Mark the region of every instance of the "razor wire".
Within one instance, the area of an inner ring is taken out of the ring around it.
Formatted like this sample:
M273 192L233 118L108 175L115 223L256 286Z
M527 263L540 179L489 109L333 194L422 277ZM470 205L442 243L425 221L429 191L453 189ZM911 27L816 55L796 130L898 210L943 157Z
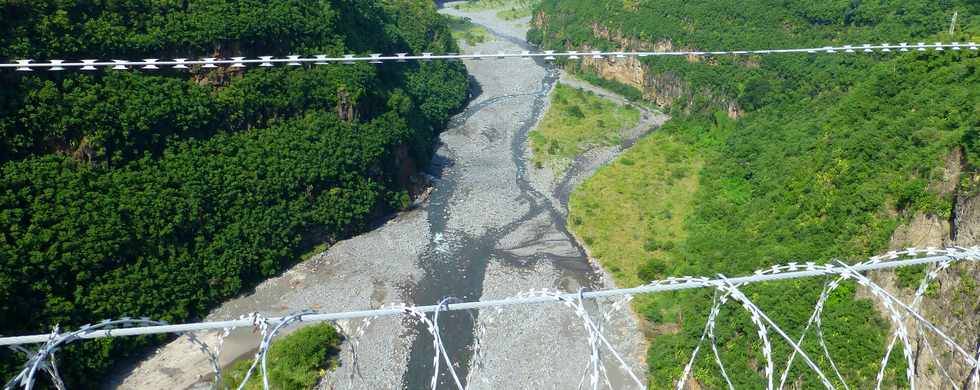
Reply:
M757 331L766 361L765 374L768 389L777 388L774 379L775 365L769 331L774 332L793 349L778 382L778 389L784 388L794 358L799 355L827 388L835 388L829 379L800 346L806 335L813 327L824 354L838 379L847 388L846 382L833 362L821 332L821 315L831 293L846 280L851 280L864 287L884 306L895 332L889 343L876 380L879 388L892 349L897 340L901 340L907 364L906 378L913 389L915 385L909 327L913 325L923 341L926 331L941 340L953 354L972 368L964 385L977 384L978 360L948 335L916 311L929 285L955 262L980 262L980 247L953 247L943 249L931 248L894 251L851 265L842 262L820 265L811 262L776 265L756 271L753 275L730 278L720 274L713 278L688 276L667 278L634 288L566 293L555 290L532 290L507 299L464 303L454 298L444 298L435 306L408 306L404 304L376 310L342 313L319 313L307 310L281 317L267 318L256 312L236 320L174 325L148 319L124 318L81 327L74 332L62 333L57 326L50 334L0 338L0 343L27 353L28 359L22 371L7 383L4 389L33 388L39 370L48 373L57 389L65 388L55 365L55 353L65 345L83 339L169 333L185 334L207 354L216 376L214 386L220 387L221 369L218 359L223 340L233 328L251 326L262 334L262 342L239 388L243 388L258 367L265 390L270 387L267 360L272 340L286 327L294 324L327 321L340 328L339 320L361 318L363 323L351 335L355 339L349 340L355 367L350 375L351 384L357 371L354 346L374 319L390 316L400 316L421 322L432 336L434 350L432 388L436 388L440 372L440 363L444 362L458 389L466 388L457 375L452 360L445 348L439 329L439 313L466 309L476 325L477 340L486 334L484 324L492 321L476 321L471 310L496 307L498 313L506 306L557 302L573 310L586 332L590 355L580 386L588 379L592 389L612 386L599 350L605 348L639 388L645 387L597 324L585 306L585 300L613 297L622 297L606 311L598 306L596 311L607 321L637 294L704 288L716 290L703 332L679 378L675 383L678 389L683 388L692 371L704 341L711 343L714 360L729 388L733 388L718 350L714 330L722 306L729 301L737 302L749 315ZM754 283L820 276L832 277L820 294L813 312L797 341L791 338L741 291L741 287ZM861 273L904 266L936 264L921 280L911 304L906 304ZM219 330L219 338L215 353L189 331ZM29 353L23 344L43 344L33 353ZM929 349L937 365L942 366L930 344ZM943 375L952 383L950 374L943 367ZM475 355L480 358L479 346Z
M371 63L447 60L473 60L519 58L529 59L538 58L548 61L561 59L578 60L583 58L602 59L615 59L654 57L696 57L741 56L783 54L822 54L927 51L978 51L978 44L974 42L963 43L957 42L946 43L940 42L931 43L921 42L913 44L905 42L897 44L885 43L797 48L707 51L695 50L663 51L558 51L554 50L486 53L477 52L468 54L449 53L443 54L424 52L420 54L398 53L391 55L376 53L366 55L354 54L333 55L321 54L309 56L298 55L245 57L241 56L224 58L216 57L196 59L185 58L165 59L150 58L139 60L105 60L93 59L71 60L54 59L43 62L36 62L32 59L22 59L0 64L0 69L12 69L25 72L41 69L56 71L75 69L86 71L95 71L101 68L124 70L134 67L144 70L160 70L162 66L180 70L196 66L207 69L225 66L232 68L247 68L250 64L268 68L283 64L288 66Z
M5 384L4 390L12 389L19 385L26 390L31 390L35 384L37 371L42 370L48 373L56 388L60 390L65 388L64 384L57 369L54 354L66 345L82 339L84 335L94 331L108 332L109 336L114 329L122 329L136 325L144 325L159 326L166 325L166 321L160 321L143 318L137 319L126 317L115 320L106 320L94 325L90 324L82 325L78 330L62 334L59 326L55 326L42 346L36 351L32 352L19 345L12 345L11 348L16 352L21 352L28 356L28 360L21 372ZM218 354L211 352L208 346L197 338L194 334L188 333L188 340L199 347L199 349L207 355L213 368L219 373ZM219 381L214 384L217 388Z

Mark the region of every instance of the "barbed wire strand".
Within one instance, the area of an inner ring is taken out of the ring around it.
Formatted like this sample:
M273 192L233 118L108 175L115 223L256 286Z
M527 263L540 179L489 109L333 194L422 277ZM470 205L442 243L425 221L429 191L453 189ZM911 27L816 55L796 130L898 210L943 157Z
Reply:
M253 331L258 330L262 336L259 347L255 355L251 364L247 370L243 379L237 388L237 390L243 390L243 389L249 381L262 356L269 345L266 342L269 324L263 316L260 313L255 312L248 314L248 320L252 323ZM280 323L286 323L290 322L290 316L286 316Z
M830 295L840 284L844 280L841 276L830 282L825 285L817 301L815 308L802 332L797 344L802 345L811 326L815 325L815 332L824 355L828 360L836 376L846 390L849 390L847 383L838 369L827 347L822 333L821 324L821 318L824 306ZM778 389L783 389L788 378L789 372L796 356L795 349L790 355L780 378L780 383Z
M441 353L450 372L451 376L459 390L465 390L465 388L461 382L455 370L448 354L442 341L441 332L439 326L439 314L444 310L438 310L433 314L434 336L440 340L438 346L439 350L437 352ZM459 299L452 297L446 297L439 302L439 306L443 309L451 302Z
M240 327L252 325L247 319L124 328L111 331L93 330L77 335L82 339L113 337L223 329L227 327ZM812 262L803 264L790 263L761 270L750 276L728 278L732 283L741 284L757 283L820 276L833 275L843 272L842 268L833 264L819 265ZM590 291L583 293L583 297L587 299L706 288L704 284L689 276L685 278L674 277L637 287ZM935 263L954 256L961 256L961 260L976 261L980 260L980 247L962 248L958 247L938 250L941 254L903 260L868 262L853 266L854 271L861 272ZM554 298L536 295L527 297L457 303L448 305L446 311L466 310L521 305L541 304L555 302ZM391 308L333 313L312 314L304 316L305 322L319 322L358 318L400 316L404 314L401 309ZM28 335L24 336L0 337L0 346L25 344L42 343L46 341L48 335ZM422 312L433 312L438 309L438 305L414 306L413 309ZM909 248L909 256L914 256L920 252L924 254L926 249ZM277 323L283 321L282 317L271 317L266 319L269 323ZM567 293L562 296L567 299L576 299L577 293Z
M860 284L869 289L875 297L879 298L886 309L892 312L891 320L896 324L899 335L903 342L907 364L906 375L912 389L915 390L914 360L912 349L908 340L908 334L900 313L891 304L898 306L906 311L919 321L920 325L928 328L954 350L962 354L971 365L976 365L975 359L948 336L930 322L924 318L910 307L893 296L874 282L852 269L846 263L837 262L848 270L843 276L853 277ZM887 357L882 363L882 368L879 374L876 388L880 388L882 380L884 368L887 363Z
M946 270L953 263L947 260L938 263L934 269L928 271L921 281L915 292L913 299L910 305L913 309L917 308L921 302L927 289L933 280L938 277L939 272ZM950 384L954 390L959 390L960 388L953 379L943 364L939 361L939 357L936 353L922 327L916 326L915 330L921 341L925 346L934 363L942 375ZM893 348L895 343L895 337L894 334L888 348ZM905 320L909 315L903 314L902 319Z
M719 371L726 383L729 389L733 390L734 386L731 381L728 375L720 355L717 345L717 339L715 333L716 323L716 319L720 312L721 304L716 298L712 306L712 313L709 314L708 331L708 340L712 349L716 365L719 367ZM717 289L714 294L717 298Z
M37 353L30 354L23 370L4 387L9 390L19 385L28 390L33 387L37 371L42 370L50 375L56 387L63 386L54 361L54 353L63 346L81 339L167 333L184 333L210 357L216 377L216 382L220 381L220 366L217 362L224 336L219 336L217 352L213 352L189 331L220 329L225 337L234 327L250 324L262 333L262 340L257 353L239 389L245 385L259 363L265 389L269 388L267 357L272 340L281 330L292 323L326 321L336 324L339 319L362 318L367 325L372 318L400 314L422 321L433 336L435 348L433 386L437 383L441 354L459 388L464 389L456 374L438 330L438 316L441 311L468 310L475 323L472 310L487 307L498 308L520 304L535 304L558 301L573 309L583 323L588 335L591 349L590 364L593 389L598 388L600 377L611 387L605 368L597 357L599 341L607 348L635 382L643 389L643 384L632 372L585 308L584 300L619 296L627 303L634 294L701 288L715 288L716 298L701 338L678 384L680 389L688 376L699 349L710 332L713 337L713 327L721 307L728 299L736 300L749 313L763 343L763 354L767 357L766 375L769 389L773 388L773 367L767 329L772 329L795 350L786 367L787 372L794 356L799 355L820 378L826 387L834 388L821 370L800 347L799 342L795 342L740 290L741 286L752 283L818 276L836 276L825 287L804 333L813 322L819 334L822 309L831 292L844 280L852 279L869 290L887 309L903 344L906 360L910 361L911 351L904 319L911 315L919 335L924 328L937 336L974 368L967 382L976 382L978 360L915 310L929 284L938 277L938 273L957 261L977 262L980 257L980 247L952 247L943 249L931 248L896 251L853 265L838 261L834 264L790 263L756 271L752 276L729 278L718 274L716 278L672 277L635 288L592 291L581 290L576 294L542 290L503 300L476 302L462 302L454 298L445 298L436 306L407 306L402 304L400 308L358 312L322 314L307 310L279 318L264 318L258 313L253 313L238 320L176 325L145 319L106 320L96 325L86 325L75 331L62 334L57 325L50 334L0 338L0 344L26 351L21 345L43 342ZM859 272L923 264L938 264L922 279L911 306L904 303ZM716 362L728 384L732 387L713 341ZM905 372L910 386L915 387L911 362ZM615 305L603 315L607 320L610 314L626 304ZM879 373L878 386L888 359L886 355ZM434 312L434 322L427 319L426 312ZM787 374L785 370L780 382L782 388ZM829 356L829 352L823 344L824 353ZM926 257L901 259L921 255Z
M906 43L893 44L889 43L774 49L703 51L697 50L665 51L554 51L556 50L464 54L450 53L446 54L422 53L418 55L399 53L388 55L377 53L367 55L349 54L334 56L323 54L310 56L290 55L282 57L270 56L188 59L184 58L165 60L150 58L139 60L109 60L87 59L74 61L54 59L43 62L35 62L31 59L14 60L10 63L0 63L0 69L13 69L26 72L32 71L36 68L57 71L76 68L85 71L93 71L103 68L125 70L135 66L145 70L158 70L165 66L174 69L187 69L191 66L200 66L204 68L216 68L223 65L232 68L245 68L252 64L261 67L273 67L278 64L284 64L288 66L341 64L370 63L446 60L471 60L521 58L541 58L548 61L562 59L577 60L586 57L594 59L634 57L638 58L663 56L668 57L742 56L751 55L794 54L834 54L923 51L944 51L979 50L976 42L929 43L919 42L914 44Z

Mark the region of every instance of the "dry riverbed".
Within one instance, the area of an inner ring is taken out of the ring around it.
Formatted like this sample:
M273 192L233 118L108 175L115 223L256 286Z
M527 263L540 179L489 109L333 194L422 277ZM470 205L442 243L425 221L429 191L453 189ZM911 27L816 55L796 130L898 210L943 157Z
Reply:
M582 155L562 177L528 166L527 132L540 120L559 72L549 65L522 59L471 61L466 64L479 93L443 135L431 172L434 178L431 198L417 209L400 215L374 230L339 243L276 278L265 281L252 292L225 303L210 314L208 320L235 318L254 311L270 317L308 309L330 312L370 309L393 303L432 304L442 297L453 296L466 300L503 298L536 288L571 290L611 288L610 279L590 263L584 250L565 229L567 192L622 151L624 145L592 150ZM573 311L554 303L476 312L476 325L464 315L440 317L448 351L471 388L542 389L577 388L591 356L583 324ZM432 361L430 336L411 321L398 318L383 318L372 321L362 336L347 341L341 354L342 366L323 379L320 388L360 388L383 389L428 387ZM126 389L182 389L206 386L210 371L207 357L182 336L121 373L105 386ZM526 20L500 21L493 10L467 13L447 8L442 12L470 18L487 29L496 38L473 47L463 46L466 52L526 51ZM636 374L645 378L645 346L634 317L626 309L603 324L606 335ZM254 352L258 338L252 329L239 329L223 342L221 360L225 364ZM631 388L626 375L609 354L601 355L615 388ZM644 112L639 125L625 138L631 140L657 127L665 118L658 113ZM217 333L197 335L212 346L217 346ZM362 325L361 320L340 324L349 331ZM349 358L351 342L356 343L357 365ZM441 388L448 388L451 378L440 377ZM597 306L590 304L593 317L601 318ZM481 354L472 353L478 338ZM608 310L610 302L602 302L602 310Z

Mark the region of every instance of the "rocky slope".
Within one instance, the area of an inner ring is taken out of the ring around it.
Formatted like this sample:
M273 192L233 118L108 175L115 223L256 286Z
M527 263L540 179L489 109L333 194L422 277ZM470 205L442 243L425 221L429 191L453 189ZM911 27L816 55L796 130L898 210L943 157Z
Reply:
M962 180L962 176L967 169L961 151L957 148L946 157L943 180L934 184L934 190L953 199L953 214L951 220L945 220L935 215L917 214L895 231L890 244L891 249L958 246L971 246L980 244L980 194L971 193L960 187L960 183L976 181L973 177ZM940 273L926 294L919 307L925 317L957 341L959 345L980 351L980 335L975 332L980 321L980 267L965 263L955 265ZM920 387L933 389L965 387L973 369L963 362L959 355L950 352L937 337L919 334L913 339L916 365L915 370ZM907 303L912 301L917 284L903 288L898 286L896 272L882 272L871 275L873 279ZM878 308L886 315L884 308Z

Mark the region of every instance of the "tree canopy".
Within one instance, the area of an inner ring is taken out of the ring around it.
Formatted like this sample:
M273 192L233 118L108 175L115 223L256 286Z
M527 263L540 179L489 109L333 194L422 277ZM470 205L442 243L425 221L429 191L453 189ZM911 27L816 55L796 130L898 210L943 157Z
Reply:
M461 63L429 63L333 65L296 68L137 71L0 73L0 335L45 332L57 323L69 328L107 318L134 316L176 321L200 317L216 304L295 263L304 249L363 230L372 218L401 206L408 189L397 165L406 158L427 162L437 133L467 99L467 77ZM0 59L155 58L434 51L457 51L445 21L430 3L407 0L234 1L222 0L120 0L92 2L56 1L0 1ZM58 364L71 386L88 388L112 362L150 340L100 340L71 346ZM6 350L0 353L0 376L10 377L24 359Z
M575 212L571 226L596 226L604 209L625 207L593 202L617 183L607 177L627 177L671 195L672 175L635 171L659 163L674 171L698 163L697 190L684 210L681 232L669 237L662 232L675 228L672 216L647 215L634 240L650 242L637 260L644 265L623 280L650 280L673 275L738 275L786 261L828 261L834 259L860 259L887 249L894 228L919 212L950 219L953 194L936 191L934 183L944 180L943 161L955 147L965 149L970 170L976 168L975 148L980 119L976 54L966 51L900 53L791 55L704 58L648 57L641 60L651 84L646 96L673 93L669 110L674 118L625 160L600 172L571 200L591 210ZM538 8L529 38L551 49L613 49L662 46L708 50L759 49L890 42L976 41L980 31L980 7L971 1L802 1L544 0ZM888 326L868 300L860 299L853 286L845 286L833 296L823 323L832 353L851 387L872 388L883 352ZM652 388L670 387L702 332L711 297L708 291L653 296L636 306L653 325L648 361ZM722 313L718 335L722 358L736 387L764 388L754 324L736 307ZM820 280L774 283L746 288L749 297L791 335L800 333L820 292ZM710 356L698 360L694 376L706 388L726 387ZM821 387L816 377L800 362L793 369L790 381L804 388ZM894 353L886 381L902 387L904 363ZM687 151L688 157L664 163L661 149ZM953 12L960 13L954 36L947 33ZM775 344L777 360L790 352L787 346ZM595 79L589 68L567 66ZM730 118L730 108L739 107L737 119ZM816 362L830 372L827 361ZM812 343L803 348L820 351Z

